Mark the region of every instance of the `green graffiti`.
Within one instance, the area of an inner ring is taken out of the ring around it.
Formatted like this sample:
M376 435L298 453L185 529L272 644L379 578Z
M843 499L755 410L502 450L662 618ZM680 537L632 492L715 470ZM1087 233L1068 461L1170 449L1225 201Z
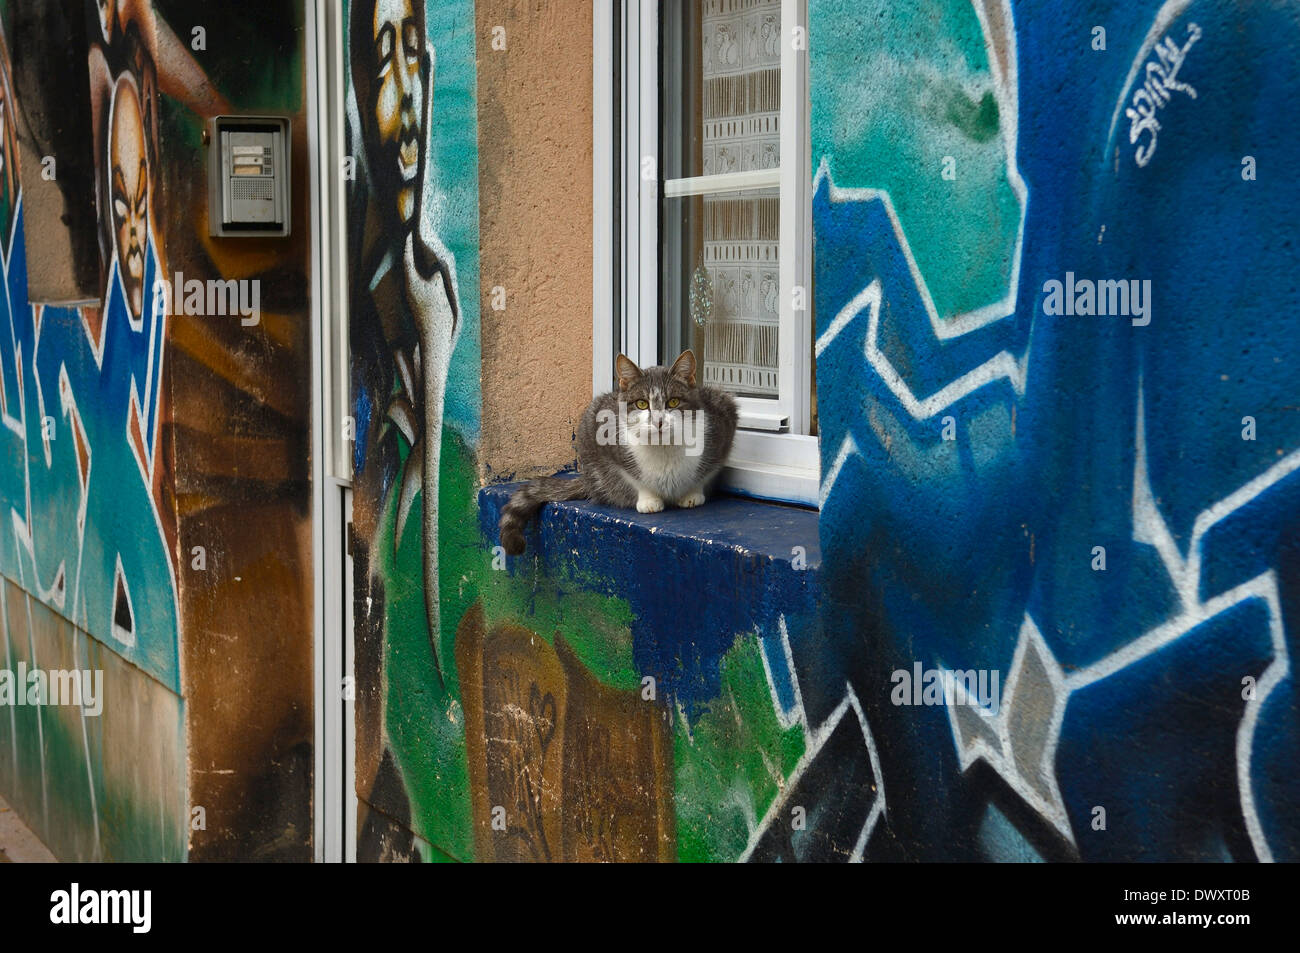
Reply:
M998 36L1011 25L991 21L987 37L970 0L871 0L864 5L837 0L811 0L810 23L834 23L835 29L819 32L810 52L812 153L815 163L824 160L836 187L880 189L888 193L912 253L940 318L947 320L995 304L1006 296L1013 278L1024 206L1022 188L1012 160L1014 114L1005 114L995 73L996 56L1011 58L1011 43L999 45Z
M752 834L805 751L804 733L799 725L784 730L776 719L757 639L751 635L738 639L722 660L722 689L705 714L689 726L679 717L675 723L674 746L678 849L679 861L735 861L742 856Z

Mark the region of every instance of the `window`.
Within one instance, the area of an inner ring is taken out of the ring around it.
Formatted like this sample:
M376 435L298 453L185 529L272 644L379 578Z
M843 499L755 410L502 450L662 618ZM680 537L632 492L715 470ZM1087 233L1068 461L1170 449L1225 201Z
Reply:
M741 426L723 483L739 493L817 505L818 471L811 313L807 44L796 41L806 24L806 0L623 0L610 10L597 9L595 28L595 336L593 384L596 393L611 387L614 356L621 350L640 365L669 362L686 346L695 350L703 382L732 391L741 406Z

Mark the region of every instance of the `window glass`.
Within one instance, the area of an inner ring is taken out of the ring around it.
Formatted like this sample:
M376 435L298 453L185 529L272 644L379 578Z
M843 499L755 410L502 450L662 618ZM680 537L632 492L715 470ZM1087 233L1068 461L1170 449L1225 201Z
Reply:
M779 190L776 184L780 155L780 0L678 0L664 4L661 25L661 157L665 182L661 210L661 360L669 360L685 347L694 349L701 363L704 381L747 397L778 397L779 279Z

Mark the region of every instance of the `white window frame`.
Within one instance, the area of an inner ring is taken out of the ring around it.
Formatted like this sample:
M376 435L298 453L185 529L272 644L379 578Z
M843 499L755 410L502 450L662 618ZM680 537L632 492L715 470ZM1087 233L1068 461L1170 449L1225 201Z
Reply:
M595 4L593 28L593 395L609 390L614 378L613 358L618 348L641 367L658 361L660 132L659 121L659 6L657 0L616 0L615 4ZM662 184L665 197L780 186L780 289L778 397L774 399L740 397L741 423L723 479L726 488L745 494L818 506L820 465L817 436L810 436L812 363L811 240L811 190L807 64L807 0L782 0L780 170L765 170L671 180ZM804 309L795 311L793 289L803 288ZM798 50L793 40L797 25L805 41Z

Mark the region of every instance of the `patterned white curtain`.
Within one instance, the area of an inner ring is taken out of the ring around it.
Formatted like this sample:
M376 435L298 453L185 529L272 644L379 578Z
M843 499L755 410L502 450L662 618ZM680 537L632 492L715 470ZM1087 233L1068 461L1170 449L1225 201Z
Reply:
M710 384L759 396L777 395L779 196L775 188L703 197L704 267L712 288L712 315L704 330L704 380ZM703 104L703 171L705 175L779 167L780 47L780 0L703 0Z

